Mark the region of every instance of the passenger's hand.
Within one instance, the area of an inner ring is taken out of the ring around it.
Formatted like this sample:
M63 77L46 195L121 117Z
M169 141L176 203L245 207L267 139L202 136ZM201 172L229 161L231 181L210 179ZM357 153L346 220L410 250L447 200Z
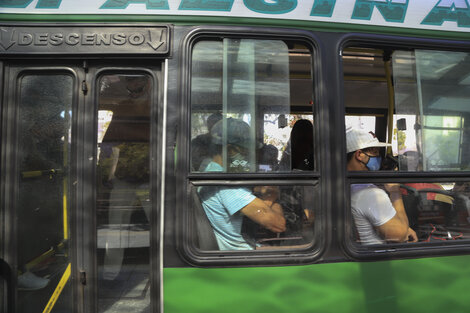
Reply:
M413 229L409 228L408 227L407 239L408 237L408 242L417 242L418 240L417 234L416 233Z
M282 206L278 203L276 202L271 205L271 209L275 212L279 214L283 215L283 211Z

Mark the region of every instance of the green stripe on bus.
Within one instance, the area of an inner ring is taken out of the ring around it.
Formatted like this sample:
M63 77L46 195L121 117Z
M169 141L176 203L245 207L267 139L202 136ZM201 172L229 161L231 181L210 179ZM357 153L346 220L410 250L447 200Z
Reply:
M194 313L220 312L229 313L257 313L261 312L278 313L294 312L299 313L355 313L360 312L379 313L414 312L439 313L445 312L467 313L470 306L470 297L468 297L467 283L470 272L470 255L449 257L373 262L352 262L279 267L221 268L206 269L202 268L164 268L164 303L165 313L189 312Z

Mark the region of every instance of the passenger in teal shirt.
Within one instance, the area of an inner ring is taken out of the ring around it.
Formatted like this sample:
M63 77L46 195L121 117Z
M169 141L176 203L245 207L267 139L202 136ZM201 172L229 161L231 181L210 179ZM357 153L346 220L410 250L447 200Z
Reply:
M284 232L286 228L281 206L273 199L261 199L254 196L251 190L245 187L211 186L206 186L198 188L198 193L201 199L204 210L213 228L220 250L249 250L255 248L248 244L241 234L243 216L246 216L263 227L276 233ZM249 166L246 157L249 146L249 138L250 130L247 123L230 118L226 120L226 133L227 155L230 163L227 168L242 171ZM223 121L219 121L211 130L213 158L205 168L204 172L223 172L222 141Z

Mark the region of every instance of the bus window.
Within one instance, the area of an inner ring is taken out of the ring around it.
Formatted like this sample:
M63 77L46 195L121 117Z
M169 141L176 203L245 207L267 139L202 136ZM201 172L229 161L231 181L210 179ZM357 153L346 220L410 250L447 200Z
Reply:
M191 87L191 116L190 171L205 174L219 175L220 180L207 185L195 183L190 188L193 213L198 235L194 245L201 250L270 250L303 248L312 247L316 205L319 200L318 181L292 182L281 177L280 173L290 174L312 172L316 169L314 143L312 52L306 45L279 40L227 39L219 41L199 41L193 45ZM227 181L226 174L250 174L265 175L274 172L278 173L276 177L285 181L282 185L247 184L236 180Z
M469 170L470 156L466 148L470 135L466 121L469 117L467 102L470 98L470 58L468 53L447 51L374 49L360 47L345 49L343 56L346 114L347 168L350 174L356 171L370 172L381 170L389 170L398 178L402 173L425 172L460 172ZM354 241L363 245L412 242L423 243L449 243L470 239L470 208L468 183L464 181L444 180L445 174L442 178L433 180L403 179L402 183L372 182L365 178L357 180L350 185L352 230L351 235ZM360 89L370 90L367 97L360 96ZM372 112L374 120L370 120Z
M103 74L99 79L97 151L98 149L97 181L98 185L96 211L97 225L98 285L99 289L98 300L99 312L117 312L119 307L130 306L140 312L149 312L150 299L148 290L150 275L149 261L151 205L149 191L149 168L150 112L152 80L148 74Z

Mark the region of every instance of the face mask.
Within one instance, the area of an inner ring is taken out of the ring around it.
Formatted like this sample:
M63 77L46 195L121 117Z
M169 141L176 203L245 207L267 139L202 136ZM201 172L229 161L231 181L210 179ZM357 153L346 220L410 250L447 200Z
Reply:
M367 168L371 171L376 171L380 169L381 165L382 158L379 156L369 156L369 159L367 163L365 164Z
M231 172L248 172L250 171L250 167L249 163L245 159L243 155L238 152L231 156L230 157L230 162L231 162L229 166Z

